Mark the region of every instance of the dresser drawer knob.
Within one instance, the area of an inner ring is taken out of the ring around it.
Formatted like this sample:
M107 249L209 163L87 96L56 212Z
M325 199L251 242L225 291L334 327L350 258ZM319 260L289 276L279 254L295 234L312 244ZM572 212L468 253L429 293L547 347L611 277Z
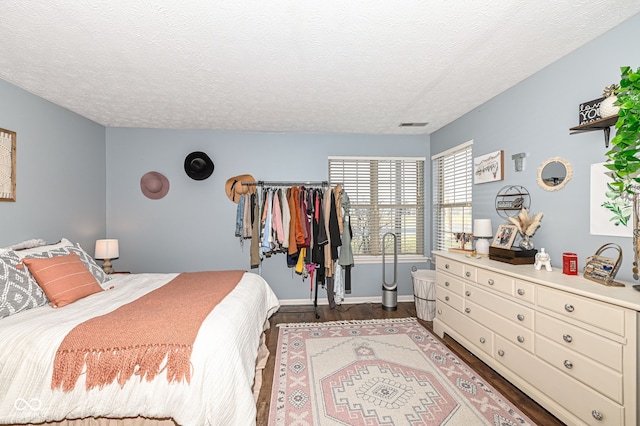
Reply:
M572 336L567 334L564 334L563 336L563 340L568 343L571 343L572 341Z
M489 279L488 282L489 285L494 285L494 281L493 279Z
M450 297L449 296L445 296L445 301L449 301L450 299Z
M521 288L520 287L517 291L517 294L521 296L523 296L525 294L525 290Z
M573 363L571 361L567 360L566 359L563 363L566 368L568 369L572 369L573 367Z
M471 273L470 272L466 272L465 275L467 278L471 277Z
M524 338L524 337L519 335L518 337L517 335L517 339L519 343L523 343L525 339Z
M469 308L465 308L465 313L469 314L471 311L471 309Z
M481 344L484 344L486 341L484 337L481 337L479 340Z
M447 280L445 283L446 288L447 287L451 286L450 285L450 284Z
M595 420L601 421L605 418L604 417L598 410L593 410L592 413L591 413Z
M468 289L465 293L465 294L467 297L471 296L471 293Z
M450 267L450 265L449 264L445 264L444 268L445 266L445 269L449 269Z
M520 321L524 321L525 318L523 314L517 314L517 319Z
M440 315L442 314L442 310L440 309L436 312Z
M564 307L567 312L573 312L575 308L574 307L573 305L569 304L565 304Z
M505 355L505 352L502 350L498 350L498 355L502 357L503 356Z

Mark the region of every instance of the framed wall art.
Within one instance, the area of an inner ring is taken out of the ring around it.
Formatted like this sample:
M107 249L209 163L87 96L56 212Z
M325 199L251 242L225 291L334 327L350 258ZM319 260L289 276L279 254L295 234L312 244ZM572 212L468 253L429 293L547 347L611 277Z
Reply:
M498 151L474 158L473 162L474 170L474 184L487 183L487 182L502 181L504 178L504 154L503 150Z
M0 201L16 201L16 132L0 128Z
M613 199L607 198L605 194L608 190L607 183L612 182L611 173L605 166L606 163L597 163L591 165L590 174L590 235L598 235L622 237L633 237L633 220L632 216L633 210L631 200L620 197Z
M491 246L506 249L510 249L513 243L518 232L515 225L508 225L504 224L499 226L492 243Z

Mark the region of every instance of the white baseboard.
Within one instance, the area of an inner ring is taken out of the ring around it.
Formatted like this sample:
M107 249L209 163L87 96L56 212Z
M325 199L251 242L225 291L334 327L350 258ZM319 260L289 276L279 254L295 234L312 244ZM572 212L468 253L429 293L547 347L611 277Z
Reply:
M380 303L382 303L382 296L370 296L368 297L347 297L343 300L342 304ZM283 306L312 305L314 300L309 299L280 299L280 305ZM398 295L398 302L413 302L414 299L413 295ZM328 301L326 297L320 298L319 296L318 301L318 305L328 305Z

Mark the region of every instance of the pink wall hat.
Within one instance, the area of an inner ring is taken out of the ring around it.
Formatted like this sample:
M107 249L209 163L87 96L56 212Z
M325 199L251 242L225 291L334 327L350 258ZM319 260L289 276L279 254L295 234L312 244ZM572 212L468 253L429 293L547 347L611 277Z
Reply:
M141 192L149 199L162 199L168 192L170 187L169 180L162 174L154 170L143 175L140 181Z

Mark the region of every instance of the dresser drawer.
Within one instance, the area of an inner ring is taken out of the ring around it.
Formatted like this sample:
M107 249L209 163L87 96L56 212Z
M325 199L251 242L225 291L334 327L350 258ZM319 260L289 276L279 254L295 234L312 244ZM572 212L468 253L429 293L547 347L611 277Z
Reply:
M623 401L622 389L623 385L623 379L622 374L598 363L591 359L558 344L542 336L536 336L536 352L537 356L555 367L563 373L568 375L593 388L605 396L621 404Z
M509 341L533 353L534 343L533 331L517 325L500 317L494 313L466 299L464 310L465 315L486 326L496 333L502 335Z
M587 386L567 375L559 374L557 369L538 358L508 342L500 336L495 336L495 349L494 356L499 362L542 392L556 404L571 413L585 424L589 425L624 426L624 407L618 404ZM571 420L568 424L578 424L576 420ZM596 420L596 416L601 416L601 420Z
M527 302L532 304L535 303L535 295L536 285L530 282L516 279L514 289L514 296L520 300Z
M478 269L476 282L481 285L501 292L507 294L512 295L514 286L514 279L504 275L491 271L483 269Z
M438 256L436 259L436 270L440 270L451 274L460 277L464 277L464 264L444 258Z
M441 319L441 321L445 323L469 341L476 347L490 355L493 353L493 341L494 333L458 312L440 300L437 300L436 305L437 314Z
M576 326L541 313L537 313L536 318L536 332L554 342L560 345L584 355L600 363L620 372L622 372L622 361L623 345Z
M450 291L462 297L465 283L461 278L457 278L451 275L439 272L436 276L436 284L437 282L436 292L438 292L438 287L440 287Z
M534 311L530 308L525 307L516 303L494 294L488 292L480 288L466 284L465 291L465 298L472 301L505 318L510 320L521 326L531 329L533 329Z
M569 318L574 318L579 321L592 325L599 328L613 332L624 337L624 309L602 302L556 290L551 289L544 287L539 287L537 296L538 306L545 308Z
M463 307L463 298L460 296L442 287L436 287L436 293L437 299L442 301L456 310L462 313Z

